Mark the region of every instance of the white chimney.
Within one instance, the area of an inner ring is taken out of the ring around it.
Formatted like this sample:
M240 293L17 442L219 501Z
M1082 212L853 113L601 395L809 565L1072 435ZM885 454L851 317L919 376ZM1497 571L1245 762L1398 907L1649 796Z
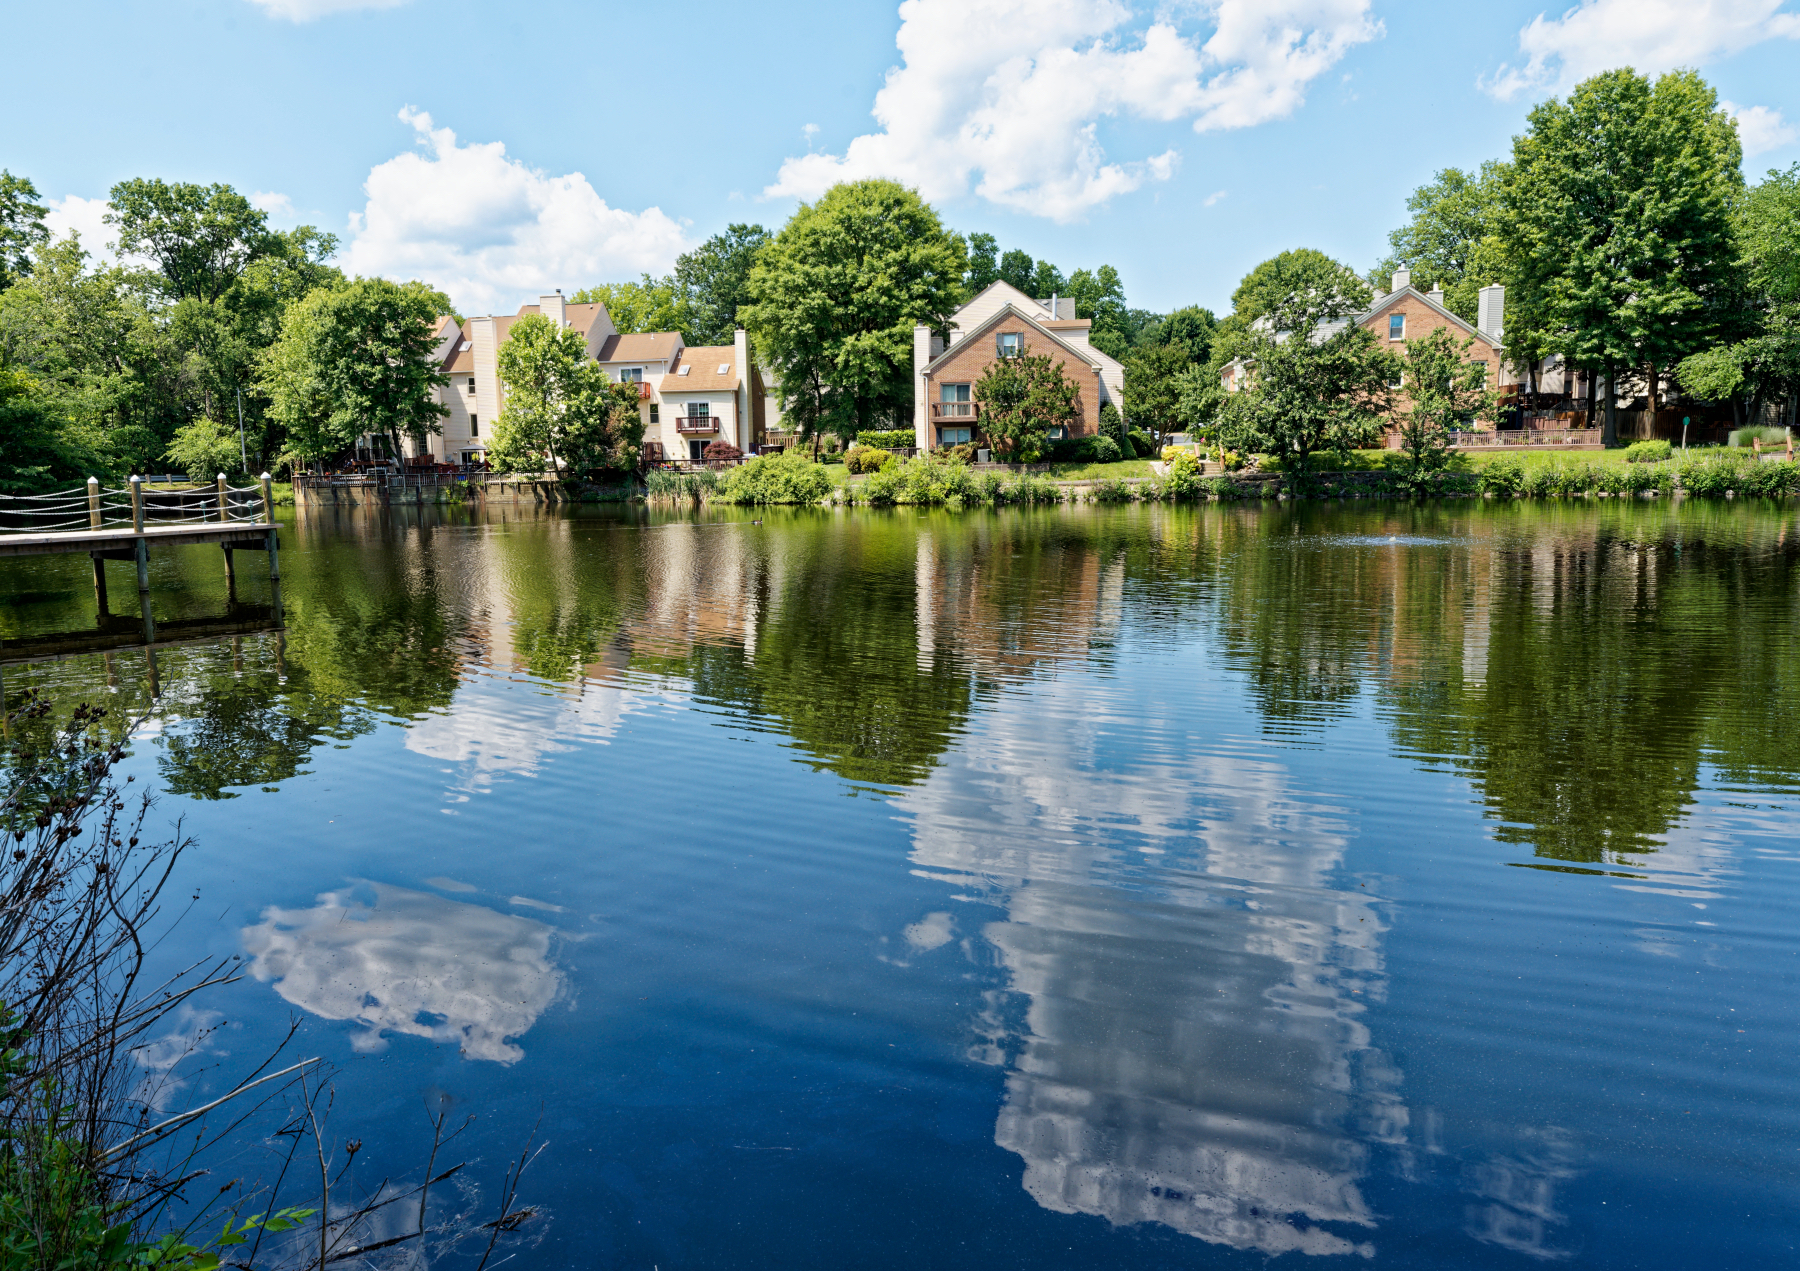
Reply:
M557 327L561 328L566 325L564 298L559 288L554 294L540 296L539 301L540 312L545 316L551 319Z
M1440 306L1443 306L1445 302L1445 294L1441 286L1434 286L1431 291L1427 293L1428 299Z
M1477 327L1484 334L1497 341L1502 340L1504 320L1504 285L1494 284L1480 289L1478 296L1478 316Z
M1394 272L1392 278L1392 291L1396 293L1410 286L1411 282L1410 269L1403 266Z

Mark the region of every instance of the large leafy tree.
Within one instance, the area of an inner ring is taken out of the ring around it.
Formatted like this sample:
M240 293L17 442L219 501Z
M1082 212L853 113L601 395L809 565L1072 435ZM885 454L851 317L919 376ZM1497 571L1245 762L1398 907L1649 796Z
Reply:
M1000 278L1000 271L997 238L991 234L976 232L967 237L968 268L965 278L965 288L968 295L972 297Z
M677 258L673 279L676 287L686 299L688 314L687 340L698 345L723 345L732 343L736 328L740 325L739 310L750 303L749 277L758 254L773 237L762 225L730 224L724 233L715 235L699 247Z
M1029 295L1032 290L1036 263L1030 253L1017 249L1006 251L1000 258L997 277Z
M1067 281L1065 294L1075 299L1077 317L1091 319L1090 341L1094 347L1122 362L1130 350L1132 328L1121 279L1116 269L1110 265L1101 265L1097 271L1077 270Z
M1514 141L1512 161L1501 185L1497 232L1507 264L1507 341L1509 353L1521 361L1556 352L1578 367L1605 372L1608 385L1603 440L1616 441L1616 380L1625 368L1643 371L1655 407L1659 372L1733 331L1740 316L1734 300L1743 291L1731 216L1742 197L1741 150L1732 118L1718 107L1715 91L1692 71L1673 71L1653 81L1627 68L1602 73L1578 85L1565 100L1546 101L1531 111L1529 130Z
M1741 309L1751 333L1740 339L1719 342L1688 356L1679 364L1678 375L1685 390L1703 399L1731 403L1736 422L1745 423L1768 401L1786 402L1785 416L1792 427L1796 411L1796 390L1800 388L1800 163L1784 171L1770 170L1763 181L1748 192L1735 219L1745 287Z
M1399 361L1380 344L1374 334L1353 320L1369 302L1369 287L1346 266L1315 250L1301 249L1280 254L1254 268L1233 294L1236 311L1215 342L1213 364L1206 373L1214 386L1224 365L1234 362L1244 372L1242 388L1230 393L1190 382L1190 390L1224 442L1235 449L1271 454L1304 479L1313 455L1323 452L1340 454L1374 442L1392 405L1392 384L1399 376Z
M828 431L848 440L863 430L908 422L911 416L913 329L919 324L943 332L962 297L966 259L964 242L945 229L935 211L913 191L891 181L873 179L837 185L815 203L802 205L775 239L760 251L748 283L753 303L738 313L754 336L759 355L779 374L784 412L804 437Z
M1063 364L1046 355L1026 354L995 360L975 383L971 393L981 408L981 430L991 444L1013 462L1032 463L1043 455L1051 428L1072 426L1081 419L1080 387L1063 374Z
M587 358L584 339L574 330L558 327L541 314L530 314L514 323L496 358L505 394L504 405L496 423L488 460L501 471L541 471L570 476L586 475L603 468L628 468L636 465L643 429L637 395L632 386L614 383L599 366Z
M1156 344L1134 350L1125 364L1125 414L1131 426L1149 431L1160 441L1163 435L1178 429L1183 388L1193 365L1186 348L1176 344Z
M260 386L271 401L270 412L284 428L293 452L301 458L323 458L353 445L362 434L386 437L394 453L400 453L403 436L420 443L439 430L447 410L436 402L435 390L448 382L432 357L443 296L423 284L360 278L340 286L320 288L290 308L283 321L280 337L262 356Z
M1384 291L1394 270L1409 267L1417 287L1443 287L1446 307L1469 322L1477 321L1480 288L1503 279L1503 257L1497 237L1500 192L1508 167L1503 161L1487 161L1476 174L1450 167L1437 173L1431 182L1414 190L1406 205L1413 219L1389 234L1389 254L1373 268L1368 281Z
M5 170L0 170L0 290L4 290L17 280L30 272L32 253L49 241L49 232L44 222L48 209L38 201L41 196L30 179L16 176Z
M578 291L571 298L571 303L603 303L618 332L626 334L653 331L681 331L686 341L699 343L690 333L692 314L687 299L672 277L655 278L643 273L639 281L597 284Z
M177 300L191 297L213 302L221 298L251 261L276 249L266 215L232 187L216 184L208 186L140 178L120 182L111 189L105 222L117 229L120 254L147 257L160 274L169 295Z
M1486 364L1471 359L1474 337L1458 341L1447 328L1441 327L1406 343L1402 384L1407 402L1398 419L1401 450L1410 474L1417 477L1442 469L1448 457L1451 431L1465 426L1478 417L1491 417L1496 395L1486 381Z

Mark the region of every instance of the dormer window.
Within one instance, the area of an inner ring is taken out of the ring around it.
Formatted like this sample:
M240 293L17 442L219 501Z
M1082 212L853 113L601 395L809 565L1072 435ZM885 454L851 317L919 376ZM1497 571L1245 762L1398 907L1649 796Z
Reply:
M1389 316L1389 341L1399 341L1405 339L1405 318L1403 314L1396 313Z
M1021 356L1024 350L1023 334L1018 332L1004 332L997 335L997 353L1000 358L1013 358Z

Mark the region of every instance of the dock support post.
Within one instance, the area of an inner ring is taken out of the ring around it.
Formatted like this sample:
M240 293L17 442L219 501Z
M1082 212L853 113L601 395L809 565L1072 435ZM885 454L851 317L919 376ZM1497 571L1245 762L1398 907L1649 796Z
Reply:
M102 518L99 482L97 478L90 476L87 481L87 493L90 523L90 527L95 530L102 528Z
M97 626L104 627L109 617L109 608L104 556L98 552L90 553L93 565L97 608Z
M260 477L260 481L263 510L263 520L265 524L274 525L271 474L265 471ZM297 473L294 485L296 492L301 487Z
M228 488L226 475L222 472L217 474L216 480L218 519L221 523L229 520L228 497Z
M278 530L274 525L270 525L266 533L266 549L268 554L272 609L274 621L277 626L284 625L284 614L280 583L278 555Z
M223 556L228 593L228 603L236 603L234 558L233 547L229 544L220 544Z
M142 620L146 643L153 644L155 640L155 625L152 611L148 564L147 540L140 536L135 540L134 549Z

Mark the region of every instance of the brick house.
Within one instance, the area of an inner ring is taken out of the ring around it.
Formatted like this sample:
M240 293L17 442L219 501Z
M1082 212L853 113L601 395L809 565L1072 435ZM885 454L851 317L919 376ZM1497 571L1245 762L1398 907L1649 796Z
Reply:
M1486 383L1504 392L1517 388L1519 374L1503 355L1504 286L1492 285L1479 291L1478 322L1472 325L1445 307L1442 289L1423 292L1411 285L1410 270L1403 268L1393 274L1391 291L1376 297L1369 309L1351 318L1321 325L1314 337L1323 339L1352 321L1373 332L1392 352L1403 357L1406 342L1428 336L1434 330L1447 328L1458 342L1474 339L1467 357L1486 366ZM1243 386L1248 368L1236 361L1222 371L1222 386L1232 392ZM1396 414L1407 409L1404 385L1396 398Z
M1102 404L1122 405L1123 366L1088 343L1091 320L1076 318L1072 298L1033 299L1005 282L995 282L953 314L948 339L933 334L927 326L914 328L914 444L921 449L980 441L979 405L973 398L974 385L996 360L1021 354L1048 355L1080 389L1080 418L1066 431L1069 436L1095 436Z

